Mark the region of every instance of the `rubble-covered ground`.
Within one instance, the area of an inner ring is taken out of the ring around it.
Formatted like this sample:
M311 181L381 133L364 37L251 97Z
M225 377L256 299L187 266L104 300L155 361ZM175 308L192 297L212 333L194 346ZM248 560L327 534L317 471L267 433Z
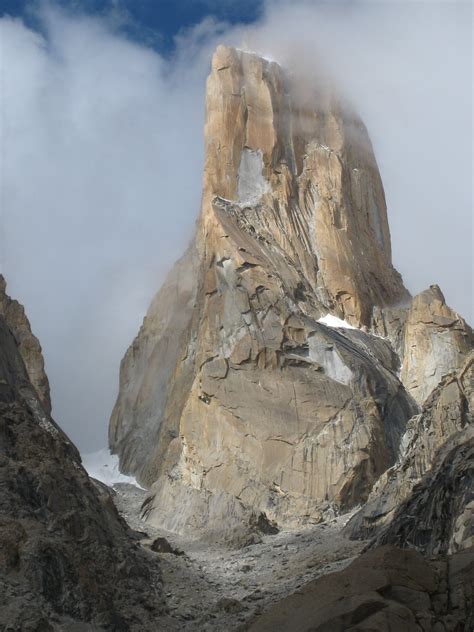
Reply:
M270 604L289 594L307 582L323 574L342 569L350 563L363 547L365 543L350 541L340 533L349 516L345 516L298 531L282 531L275 535L261 535L261 541L237 550L231 550L206 542L188 540L152 527L140 518L140 507L148 492L129 484L114 484L114 502L133 530L145 533L140 543L149 550L156 537L164 536L181 555L174 553L153 553L160 558L165 593L169 609L169 615L166 619L166 631L180 630L204 632L245 629L247 621L255 614L263 610Z

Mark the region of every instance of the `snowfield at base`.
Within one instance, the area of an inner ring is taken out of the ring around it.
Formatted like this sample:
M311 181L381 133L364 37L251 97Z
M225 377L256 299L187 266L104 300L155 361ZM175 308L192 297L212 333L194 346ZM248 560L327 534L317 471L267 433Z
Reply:
M119 459L117 455L111 454L109 450L105 448L96 452L82 455L82 463L89 476L111 487L119 483L125 483L133 485L144 490L138 483L135 478L121 473L119 469Z
M351 325L346 321L339 318L328 313L327 315L323 317L318 319L318 322L330 327L341 328L354 329L358 329Z

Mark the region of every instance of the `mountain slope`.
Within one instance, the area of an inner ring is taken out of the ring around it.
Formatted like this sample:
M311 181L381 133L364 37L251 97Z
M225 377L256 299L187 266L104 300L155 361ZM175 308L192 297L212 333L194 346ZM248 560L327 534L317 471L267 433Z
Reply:
M151 620L164 610L159 567L135 543L127 526L119 516L105 487L96 486L82 468L79 453L50 416L31 381L21 354L21 345L10 330L4 317L0 315L0 628L7 630L139 630L156 629ZM93 627L76 627L80 622Z

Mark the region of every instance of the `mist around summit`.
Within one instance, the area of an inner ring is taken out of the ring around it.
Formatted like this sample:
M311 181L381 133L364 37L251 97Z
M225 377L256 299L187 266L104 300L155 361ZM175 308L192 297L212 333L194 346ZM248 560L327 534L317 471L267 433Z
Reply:
M413 295L436 281L443 289L450 305L466 316L472 308L470 131L470 8L468 3L434 3L427 8L416 3L358 3L353 5L269 2L261 21L245 28L216 22L211 17L177 36L175 52L166 58L136 41L128 40L110 19L67 13L51 2L37 9L38 31L7 15L1 19L3 96L2 134L3 138L1 250L2 265L11 293L22 300L41 342L52 387L54 415L84 452L105 446L107 424L118 389L118 368L123 352L135 335L154 292L191 237L200 203L203 156L204 86L212 51L220 41L255 50L291 69L304 97L307 85L319 80L334 82L360 114L368 128L385 187L395 263Z

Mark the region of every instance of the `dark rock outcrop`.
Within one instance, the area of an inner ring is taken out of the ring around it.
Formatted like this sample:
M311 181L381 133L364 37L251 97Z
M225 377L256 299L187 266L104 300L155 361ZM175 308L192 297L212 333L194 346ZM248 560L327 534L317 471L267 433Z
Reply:
M462 442L458 437L455 441L449 441L435 461L432 468L422 480L414 488L409 498L398 507L392 520L375 538L372 546L388 543L403 548L414 548L430 555L452 553L474 546L474 432L471 439ZM449 449L453 443L458 444L453 448Z
M82 467L78 452L45 409L36 387L32 385L21 354L21 342L11 332L4 317L0 315L0 629L17 631L90 630L156 630L151 624L153 617L163 611L163 605L159 567L129 538L128 528L117 512L110 496L102 486L95 486Z
M154 539L149 548L154 552L161 553L168 553L174 555L180 556L185 555L183 551L175 547L171 544L167 538L161 536Z
M38 340L31 331L31 327L23 306L17 301L9 297L6 292L6 282L3 276L0 274L0 313L4 318L8 327L13 335L17 343L19 352L23 360L31 384L35 390L46 413L51 413L51 405L49 381L45 371L44 361L41 346Z

